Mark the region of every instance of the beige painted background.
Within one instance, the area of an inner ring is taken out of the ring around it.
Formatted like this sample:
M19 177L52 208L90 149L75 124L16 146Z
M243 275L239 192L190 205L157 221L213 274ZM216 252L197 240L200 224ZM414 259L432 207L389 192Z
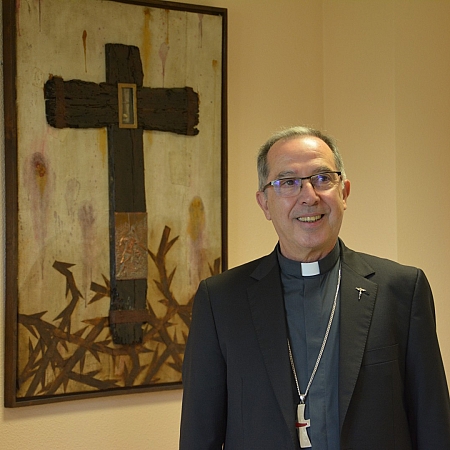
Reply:
M439 336L447 371L450 375L450 328L445 324L450 312L446 279L450 270L448 254L450 211L450 140L448 136L450 114L450 0L202 0L203 4L228 8L229 30L229 265L234 266L271 251L276 241L275 234L255 203L256 177L254 160L257 148L271 132L283 125L302 123L326 129L338 139L352 184L352 192L341 236L350 247L422 267L427 273L435 294ZM173 450L177 447L182 390L67 402L59 404L0 410L0 441L3 449L132 449ZM4 336L0 340L0 384L3 385ZM0 296L4 304L4 276L0 280ZM4 249L3 219L0 223L0 235ZM4 307L0 311L0 325L4 328ZM4 274L4 255L0 262L0 270ZM3 139L0 139L2 161L4 157ZM4 188L0 210L4 214ZM3 163L0 184L4 185Z

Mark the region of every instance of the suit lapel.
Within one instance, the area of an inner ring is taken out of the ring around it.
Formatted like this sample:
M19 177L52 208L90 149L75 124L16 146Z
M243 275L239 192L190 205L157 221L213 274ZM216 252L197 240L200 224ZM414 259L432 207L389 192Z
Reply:
M289 359L287 347L287 330L281 282L276 253L274 252L265 258L251 276L259 281L248 289L248 298L255 330L259 345L273 390L291 435L294 443L297 439L294 424L295 418L294 413L295 412Z
M342 276L340 302L340 348L339 383L339 394L340 428L342 427L360 370L374 308L378 285L365 278L374 272L372 268L354 252L343 246L342 259ZM364 289L359 296L359 288Z

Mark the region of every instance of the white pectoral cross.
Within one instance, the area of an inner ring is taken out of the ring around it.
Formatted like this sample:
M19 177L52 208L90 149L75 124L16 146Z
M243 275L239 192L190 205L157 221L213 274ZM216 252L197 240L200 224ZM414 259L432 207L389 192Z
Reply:
M307 429L310 425L310 420L305 420L304 413L306 404L302 403L297 406L297 419L296 426L298 430L299 439L301 448L307 448L311 447L311 443L308 436Z

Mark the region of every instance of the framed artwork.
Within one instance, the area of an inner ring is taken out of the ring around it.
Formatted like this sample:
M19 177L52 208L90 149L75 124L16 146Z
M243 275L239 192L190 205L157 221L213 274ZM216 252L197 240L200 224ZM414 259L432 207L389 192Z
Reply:
M3 0L6 214L5 407L15 407L80 398L177 388L181 388L181 368L191 317L191 304L200 280L227 268L226 103L226 9L154 0L49 0L29 1Z

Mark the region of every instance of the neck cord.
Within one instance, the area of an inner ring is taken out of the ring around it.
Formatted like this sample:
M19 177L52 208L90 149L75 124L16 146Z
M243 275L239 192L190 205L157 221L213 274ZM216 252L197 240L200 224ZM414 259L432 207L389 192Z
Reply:
M337 299L339 291L341 279L341 267L339 267L337 286L331 311L330 316L324 337L317 359L308 383L304 394L301 394L300 388L296 371L289 339L287 340L290 362L294 377L301 404L304 404L307 396L309 392L310 387L313 381L322 357L326 344L333 320L337 304Z

